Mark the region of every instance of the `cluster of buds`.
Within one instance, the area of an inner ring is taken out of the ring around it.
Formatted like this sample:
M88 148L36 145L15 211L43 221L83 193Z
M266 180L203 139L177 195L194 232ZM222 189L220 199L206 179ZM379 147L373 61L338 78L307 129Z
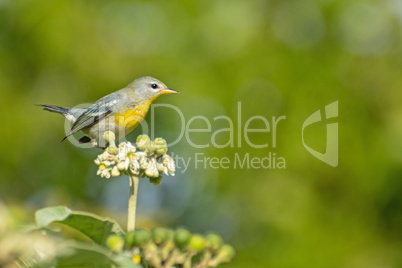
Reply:
M96 174L106 178L117 177L121 175L132 175L142 177L148 177L151 183L157 185L161 183L162 178L162 174L170 175L174 175L175 169L175 164L172 158L167 154L167 145L165 140L161 138L157 138L153 141L146 135L139 135L136 142L136 146L128 142L121 142L117 148L115 144L115 136L113 132L107 131L104 136L109 145L102 154L99 155L95 161L99 168Z
M174 230L158 227L150 231L143 229L138 229L127 233L123 236L113 235L108 238L106 244L113 251L121 253L125 253L125 255L131 255L134 263L140 263L145 267L157 268L168 267L199 268L216 267L221 264L230 262L236 254L233 247L228 244L224 244L222 238L213 232L205 235L193 234L185 228L179 228Z

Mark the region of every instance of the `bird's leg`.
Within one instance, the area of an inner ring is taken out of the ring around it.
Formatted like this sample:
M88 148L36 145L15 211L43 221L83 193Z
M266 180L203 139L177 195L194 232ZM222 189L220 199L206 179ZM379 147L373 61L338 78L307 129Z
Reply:
M107 147L98 146L100 145L96 145L92 147L97 148L98 148L102 150L105 150L106 148Z
M93 147L94 148L98 148L104 150L107 148L105 147L99 146L96 140L92 140L91 144Z

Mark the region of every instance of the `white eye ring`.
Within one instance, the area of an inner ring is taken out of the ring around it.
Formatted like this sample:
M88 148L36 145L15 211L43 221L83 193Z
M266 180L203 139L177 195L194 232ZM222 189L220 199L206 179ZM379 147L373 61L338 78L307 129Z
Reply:
M158 87L159 86L155 83L151 84L151 86L153 89L157 89Z

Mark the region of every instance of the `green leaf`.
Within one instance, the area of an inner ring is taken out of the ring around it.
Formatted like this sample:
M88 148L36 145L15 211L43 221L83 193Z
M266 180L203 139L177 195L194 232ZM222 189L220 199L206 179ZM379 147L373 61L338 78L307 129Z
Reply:
M124 235L123 229L113 220L107 218L103 218L91 213L84 212L72 211L68 208L63 206L57 207L51 207L42 209L37 211L35 215L37 225L40 227L46 227L53 223L60 223L66 225L79 231L90 238L96 243L100 245L105 245L106 240L108 236L113 234L120 235Z
M95 267L99 268L103 267L108 268L113 267L136 268L141 268L141 266L132 262L130 258L121 254L115 254L109 250L101 247L95 244L93 245L89 245L82 243L73 243L64 249L67 254L57 257L57 267L77 267L84 268Z

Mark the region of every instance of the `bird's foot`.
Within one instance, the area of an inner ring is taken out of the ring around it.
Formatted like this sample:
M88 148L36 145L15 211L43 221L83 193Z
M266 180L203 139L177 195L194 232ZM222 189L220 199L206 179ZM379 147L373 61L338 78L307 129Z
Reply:
M99 145L98 144L96 141L92 141L91 144L93 148L98 148L102 150L105 150L107 148Z

